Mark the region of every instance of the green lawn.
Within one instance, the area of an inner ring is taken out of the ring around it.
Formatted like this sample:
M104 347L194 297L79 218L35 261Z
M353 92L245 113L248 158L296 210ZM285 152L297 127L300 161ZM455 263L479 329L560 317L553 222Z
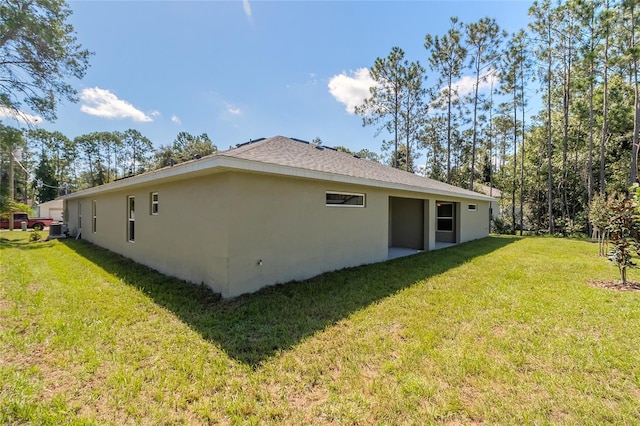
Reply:
M435 252L327 274L305 282L275 287L230 301L221 301L200 287L169 278L86 243L73 240L29 243L25 232L1 232L0 237L0 424L206 424L210 423L289 424L474 424L569 424L640 424L640 294L590 287L589 280L616 280L617 268L596 255L597 245L581 241L545 238L492 237ZM640 280L638 271L631 271L630 280Z

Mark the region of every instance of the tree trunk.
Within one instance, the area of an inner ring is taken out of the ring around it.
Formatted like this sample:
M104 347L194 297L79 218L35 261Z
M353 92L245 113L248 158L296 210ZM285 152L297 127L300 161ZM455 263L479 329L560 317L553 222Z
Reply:
M548 229L550 236L555 233L553 206L553 178L552 159L553 151L551 111L551 87L552 67L551 44L551 21L548 22L548 36L549 50L548 55L547 86L547 146L548 168L548 218L549 222Z
M9 188L9 196L11 202L15 201L15 196L14 173L14 147L12 142L9 146L9 168L8 172ZM14 230L14 214L12 209L9 214L9 230L12 231Z
M517 177L517 135L518 131L517 122L517 97L516 78L514 75L513 100L513 167L512 190L512 225L513 235L517 234L516 233L516 199Z
M477 141L477 118L478 98L480 75L480 58L478 57L476 61L476 79L474 99L473 127L472 143L471 162L471 167L469 183L469 190L473 191L474 182L475 166L476 147Z
M599 189L601 194L605 194L605 146L608 130L608 68L609 30L608 23L606 23L607 27L606 30L604 50L603 89L603 118L601 139L600 148L600 159L599 182ZM606 5L606 10L609 11L609 3L607 0Z
M447 123L447 173L446 180L447 178L447 183L451 184L451 127L452 115L451 111L452 105L452 95L451 91L452 87L452 76L450 72L448 75L448 100Z
M634 96L634 123L632 143L632 149L629 184L630 186L637 182L638 161L640 114L640 97L638 83L638 79L637 60L635 50L635 6L632 6L631 13L631 23L632 27L631 34L631 48L634 52L632 72L633 72Z
M525 85L524 78L524 60L521 64L521 94L522 134L521 158L520 183L520 236L524 235L523 234L524 196L524 180L525 158L525 113L525 104L524 89Z

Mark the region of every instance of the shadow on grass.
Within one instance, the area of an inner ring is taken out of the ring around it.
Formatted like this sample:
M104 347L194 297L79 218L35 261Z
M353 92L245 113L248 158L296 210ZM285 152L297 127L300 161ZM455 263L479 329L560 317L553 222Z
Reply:
M7 249L19 249L30 250L51 247L53 243L50 241L46 241L43 239L39 241L30 242L27 238L23 238L17 239L0 237L0 250Z
M361 266L323 274L309 280L268 287L258 292L223 301L206 287L195 285L164 275L107 250L83 241L60 240L79 254L130 285L143 291L156 303L170 310L205 339L219 346L231 357L255 368L263 361L282 350L291 348L303 339L365 307L429 277L439 274L464 263L475 257L489 253L518 240L519 238L490 237L433 252L424 253L381 263Z

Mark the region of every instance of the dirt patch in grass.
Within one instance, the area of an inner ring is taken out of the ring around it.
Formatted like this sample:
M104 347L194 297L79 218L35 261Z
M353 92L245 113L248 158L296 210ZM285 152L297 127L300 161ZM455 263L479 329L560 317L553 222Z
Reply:
M589 281L589 285L599 288L603 288L618 291L631 291L640 292L640 283L636 282L628 282L625 284L619 281L592 280L593 281Z

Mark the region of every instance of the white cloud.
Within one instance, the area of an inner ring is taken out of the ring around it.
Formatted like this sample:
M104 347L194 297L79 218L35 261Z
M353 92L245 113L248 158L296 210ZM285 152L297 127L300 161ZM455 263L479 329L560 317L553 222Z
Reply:
M476 80L474 76L465 76L456 82L453 82L453 87L455 91L457 91L459 97L464 97L474 92ZM486 89L490 89L493 80L493 88L497 87L498 81L497 73L493 70L487 70L480 75L479 91Z
M116 95L107 90L96 87L85 89L81 92L80 98L83 103L80 110L88 114L110 119L117 119L128 118L138 122L149 122L153 119L124 100L119 99Z
M242 113L241 109L238 107L233 106L232 104L226 103L226 112L232 115L241 115Z
M247 17L251 17L252 15L251 6L248 0L243 0L243 7L245 14Z
M148 114L154 117L157 117L161 115L161 113L160 112L156 110L153 110Z
M29 125L35 125L43 121L42 117L35 115L29 114L21 111L17 111L0 105L0 118L13 119L21 123Z
M171 120L173 122L178 125L181 125L181 121L180 118L175 115L172 115Z
M362 104L370 95L369 89L376 85L367 68L362 68L352 72L350 76L345 72L334 76L329 80L328 87L331 94L338 101L346 105L346 111L352 114L355 112L355 107Z

